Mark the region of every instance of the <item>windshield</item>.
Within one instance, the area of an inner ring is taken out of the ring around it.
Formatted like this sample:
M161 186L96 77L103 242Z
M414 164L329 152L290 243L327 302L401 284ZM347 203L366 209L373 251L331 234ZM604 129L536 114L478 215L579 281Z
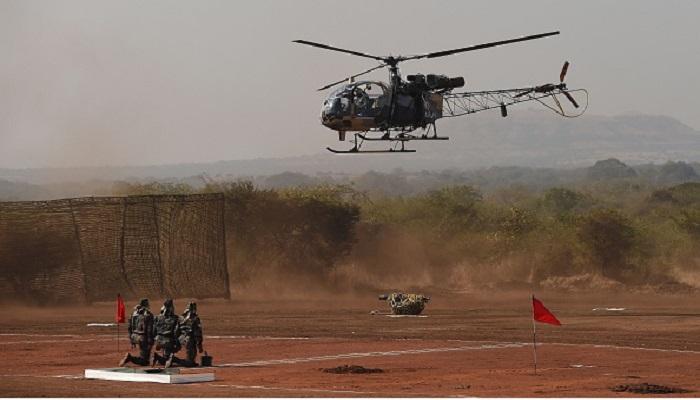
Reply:
M364 116L373 116L378 114L388 103L388 92L386 87L381 82L372 82L364 81L343 85L330 93L322 108L322 117L326 118L331 117L339 117L351 115Z

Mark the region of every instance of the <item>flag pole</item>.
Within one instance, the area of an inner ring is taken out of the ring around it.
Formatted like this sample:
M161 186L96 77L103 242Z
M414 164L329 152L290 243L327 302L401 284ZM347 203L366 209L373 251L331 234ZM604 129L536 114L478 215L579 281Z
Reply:
M536 348L537 350L536 341L536 324L534 316L534 294L532 294L531 299L532 314L533 334L533 348L534 366L534 370L535 376L537 373L537 357Z

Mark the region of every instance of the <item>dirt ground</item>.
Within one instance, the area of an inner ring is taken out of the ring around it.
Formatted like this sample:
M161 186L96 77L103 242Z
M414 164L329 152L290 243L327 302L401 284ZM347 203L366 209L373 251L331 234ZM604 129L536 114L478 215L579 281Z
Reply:
M441 295L429 292L433 299L421 317L391 317L384 314L370 315L371 310L389 311L386 305L371 295L352 297L325 296L313 301L293 300L265 300L201 301L198 306L205 327L205 348L214 358L215 367L197 369L216 372L215 382L179 385L110 382L83 379L84 368L115 367L127 347L124 325L118 351L114 327L86 327L88 323L111 322L114 312L113 304L99 304L88 307L68 307L36 308L5 306L0 339L3 361L0 365L0 392L3 396L138 397L200 397L313 397L509 396L513 397L642 396L646 394L618 390L646 383L684 391L667 396L699 396L700 388L700 296L620 295L580 295L545 293L538 295L563 323L561 327L538 324L538 371L533 371L532 327L528 294ZM384 371L370 374L331 374L321 370L345 365L356 365ZM185 304L184 299L175 302L179 311Z

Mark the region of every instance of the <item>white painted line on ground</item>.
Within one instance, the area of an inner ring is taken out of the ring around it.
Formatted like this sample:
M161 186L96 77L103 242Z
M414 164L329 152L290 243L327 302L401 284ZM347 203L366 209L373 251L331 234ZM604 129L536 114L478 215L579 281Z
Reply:
M651 348L628 346L611 345L599 344L583 344L561 343L554 342L552 343L541 343L544 345L564 346L575 347L580 347L589 346L595 348L606 348L610 349L631 350L641 350L655 352L684 353L691 354L700 354L700 351L692 350L668 349Z
M0 377L5 378L19 377L38 378L51 378L72 379L83 379L83 375L40 375L20 374L0 374Z
M643 347L612 345L585 343L573 343L551 342L538 342L538 346L542 345L576 347L583 347L604 348L624 350L641 350L655 352L683 353L692 354L700 354L700 351L694 350L670 349L653 348ZM532 342L492 342L496 344L508 344L506 343L525 345L532 345ZM459 340L455 339L450 341L484 343L481 341Z
M82 335L68 334L41 334L21 333L0 333L0 336L24 336L35 337L33 336L40 337L79 337Z
M115 335L110 333L100 333L78 334L55 334L21 333L0 333L0 336L12 336L35 337L64 337L73 338L96 337L110 337L114 338ZM206 335L203 337L210 339L245 339L268 340L308 340L313 339L310 337L287 337L265 336L241 335ZM85 326L115 326L115 324L90 323ZM325 338L313 338L319 341ZM124 340L128 340L128 338L124 338Z
M48 339L44 340L15 340L7 342L0 341L0 345L32 344L72 342L101 342L114 341L115 337L111 334L92 334L88 335L70 334L42 334L20 333L0 333L0 336L48 337L65 338L53 340ZM658 352L700 354L698 350L668 349L613 345L582 343L543 342L537 344L546 345L553 345L604 348L627 350L640 350ZM230 339L236 340L240 339L251 340L301 340L318 341L340 339L344 338L333 338L289 337L255 336L236 335L205 335L205 339L225 340ZM474 343L487 343L494 346L499 345L517 345L516 347L532 344L528 342L502 342L483 340L441 339L435 341ZM499 347L487 347L479 346L475 348L455 348L463 350L473 350L493 348L501 348ZM425 339L391 339L395 341L420 341ZM128 342L129 339L125 337L120 337L118 341ZM441 350L444 351L459 351L457 350ZM419 351L417 350L406 350L409 351Z
M101 339L95 338L93 339L73 339L51 340L30 340L20 341L0 342L0 346L4 345L23 344L30 344L51 343L84 342L107 341L109 339Z
M245 367L270 365L293 364L308 362L345 359L372 357L399 356L403 355L458 351L479 350L513 348L520 348L529 345L521 343L504 343L500 344L475 346L447 347L403 350L347 353L343 354L327 355L307 357L284 359L262 360L249 362L218 364L217 367Z
M12 336L24 336L31 337L35 336L40 337L65 337L65 339L21 340L6 341L4 342L0 341L0 345L21 344L55 343L68 342L79 342L102 341L111 341L115 340L115 335L111 334L87 335L42 335L20 334L12 334ZM212 336L205 336L205 339L222 340L226 340L230 339L237 340L241 339L246 340L309 340L312 338L304 337L271 337L263 336L259 337L253 336L233 336L235 335L225 336L214 335ZM129 339L120 335L119 340L128 343ZM86 336L93 336L93 338L89 338L77 339ZM9 334L5 336L10 336Z
M215 335L209 336L205 335L205 339L245 339L268 340L310 340L310 337L283 337L261 336L256 336L234 335Z
M274 387L258 385L237 385L211 384L207 386L218 387L225 387L237 389L251 389L281 391L315 392L332 393L365 394L372 394L377 392L356 391L350 390L319 389L313 388L294 388Z
M461 351L498 349L513 348L520 348L530 346L529 342L503 342L478 346L446 347L440 348L413 349L405 350L367 352L361 353L350 353L296 358L284 359L263 360L248 362L219 364L215 367L244 367L273 365L294 364L308 362L371 357L399 356L403 355ZM686 353L691 354L700 354L700 351L645 348L625 346L585 344L549 343L541 343L541 345L558 346L608 348L626 350L642 350L664 352Z
M288 365L309 362L372 357L381 357L463 351L517 348L529 347L533 344L529 342L496 342L496 343L473 346L446 347L415 349L387 351L361 352L284 359L268 360L263 360L248 362L221 364L212 368L227 367L247 367L277 365ZM539 344L543 346L588 347L603 349L630 350L638 350L665 353L673 353L699 355L700 351L689 350L665 349L597 344L578 344L552 342ZM380 392L364 392L345 390L302 388L291 388L260 386L210 384L215 386L243 389L278 390L282 391L315 392L358 394L380 394ZM20 374L0 374L0 378L45 378L83 380L83 375L42 375ZM586 365L570 365L571 368L589 368L594 366ZM41 343L52 342L62 342L57 340L55 341L32 341ZM85 339L84 341L91 341L100 339ZM76 340L63 340L67 342Z
M85 377L81 375L55 375L51 377L53 377L57 378L74 379L82 379Z

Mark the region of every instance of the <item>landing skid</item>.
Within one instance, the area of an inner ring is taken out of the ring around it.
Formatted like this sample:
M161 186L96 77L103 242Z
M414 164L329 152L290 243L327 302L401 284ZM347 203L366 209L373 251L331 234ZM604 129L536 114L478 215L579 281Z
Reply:
M449 140L449 137L438 137L434 123L428 126L422 135L418 135L410 134L415 128L395 134L394 136L391 136L391 132L387 130L381 137L373 137L367 136L366 132L358 133L354 134L354 147L348 150L338 150L327 147L330 152L337 154L347 154L372 153L376 154L389 153L413 153L417 150L409 149L405 149L405 143L415 140ZM362 150L361 148L364 141L382 141L395 142L392 148L385 150ZM432 136L430 133L432 128Z
M384 136L380 137L370 137L360 134L357 136L363 140L370 141L403 141L405 142L417 140L449 140L449 137L444 137L421 135L421 136L401 134L397 135L393 137Z
M395 149L381 150L361 150L355 147L349 150L338 150L327 147L327 150L333 153L338 154L368 154L391 153L413 153L417 151L413 149L401 149L393 150Z

